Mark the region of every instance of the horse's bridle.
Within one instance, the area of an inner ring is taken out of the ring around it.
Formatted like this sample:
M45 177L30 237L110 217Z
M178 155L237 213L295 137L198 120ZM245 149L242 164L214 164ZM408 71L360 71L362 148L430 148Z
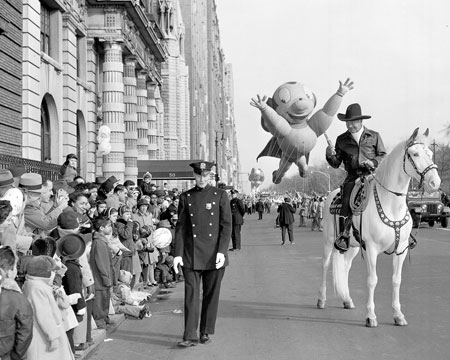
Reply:
M418 169L414 161L408 151L409 148L417 144L424 145L425 147L424 143L415 142L411 142L407 144L403 160L403 168L404 172L408 175L406 171L406 159L407 157L409 161L413 168L420 177L419 186L418 184L419 189L422 188L424 178L427 172L431 171L433 169L438 169L437 165L433 163L427 167L421 172Z

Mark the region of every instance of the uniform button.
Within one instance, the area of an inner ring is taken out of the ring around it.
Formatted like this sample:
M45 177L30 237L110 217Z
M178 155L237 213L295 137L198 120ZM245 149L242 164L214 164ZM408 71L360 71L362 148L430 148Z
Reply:
M215 202L213 202L213 205L215 205Z
M212 234L209 234L209 237L212 237Z
M190 195L191 194L187 194L188 198Z
M208 224L211 226L212 226L212 223Z
M190 206L191 206L191 203L187 204Z
M189 214L192 216L194 216L194 214Z
M192 223L192 227L195 227L197 225L193 224Z
M195 234L193 235L194 239L197 235Z
M211 211L211 215L214 215L213 211L212 213Z

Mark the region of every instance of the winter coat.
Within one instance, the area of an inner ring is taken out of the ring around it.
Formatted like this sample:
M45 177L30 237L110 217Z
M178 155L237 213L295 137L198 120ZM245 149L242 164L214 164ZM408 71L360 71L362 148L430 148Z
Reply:
M116 223L116 229L120 240L124 246L130 250L129 252L124 251L122 254L122 258L120 267L121 271L122 269L134 274L133 270L133 258L132 260L133 255L137 253L133 239L133 221L129 221L127 222L122 219L118 219Z
M111 255L107 243L107 238L102 234L94 231L92 245L90 256L90 265L93 273L95 285L95 290L106 290L113 286L111 260Z
M14 359L23 359L31 342L33 334L33 311L31 305L20 289L18 285L14 280L6 279L2 285L0 296L0 358L4 360Z
M289 203L286 203L286 202L279 205L277 211L279 213L278 217L280 226L285 226L294 223L294 218L293 214L295 213L295 208Z
M36 277L28 275L24 285L23 292L31 304L34 313L33 336L31 343L27 351L27 360L74 360L74 356L71 350L69 342L63 326L62 316L52 292L52 288L49 284L49 278ZM57 348L51 352L48 351L49 342L53 340L57 340Z

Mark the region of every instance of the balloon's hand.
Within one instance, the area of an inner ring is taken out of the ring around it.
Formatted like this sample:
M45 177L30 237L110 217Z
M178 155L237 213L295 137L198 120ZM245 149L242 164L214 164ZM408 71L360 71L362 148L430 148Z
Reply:
M261 111L264 111L267 107L268 106L266 102L267 102L267 96L265 95L261 98L259 94L258 94L256 99L254 98L251 99L250 105L257 108Z
M354 88L353 84L355 83L349 78L347 78L343 84L342 81L339 81L339 87L337 91L337 94L340 96L344 96L346 93Z
M180 273L179 272L179 266L183 266L183 261L181 256L176 256L173 260L173 267L176 274Z
M225 261L225 257L223 253L217 253L216 258L216 269L219 269L224 265Z

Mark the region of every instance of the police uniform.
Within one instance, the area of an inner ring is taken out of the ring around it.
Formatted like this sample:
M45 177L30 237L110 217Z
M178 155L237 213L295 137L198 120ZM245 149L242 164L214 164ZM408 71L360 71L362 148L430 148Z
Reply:
M241 250L241 227L244 222L245 207L241 199L237 198L231 199L230 204L232 216L232 250ZM236 190L232 190L231 193L235 194L239 192Z
M225 268L228 264L227 250L230 242L232 221L229 201L226 191L207 184L204 188L197 186L181 194L178 210L178 221L176 227L173 251L174 257L181 256L183 263L183 274L185 278L185 329L183 339L187 340L198 341L198 335L197 330L200 316L200 334L214 334L219 299L220 287ZM191 164L195 172L209 171L213 164L205 162ZM225 254L225 262L223 267L216 269L216 259L217 253ZM203 284L203 294L201 314L199 314L200 304L200 290Z

